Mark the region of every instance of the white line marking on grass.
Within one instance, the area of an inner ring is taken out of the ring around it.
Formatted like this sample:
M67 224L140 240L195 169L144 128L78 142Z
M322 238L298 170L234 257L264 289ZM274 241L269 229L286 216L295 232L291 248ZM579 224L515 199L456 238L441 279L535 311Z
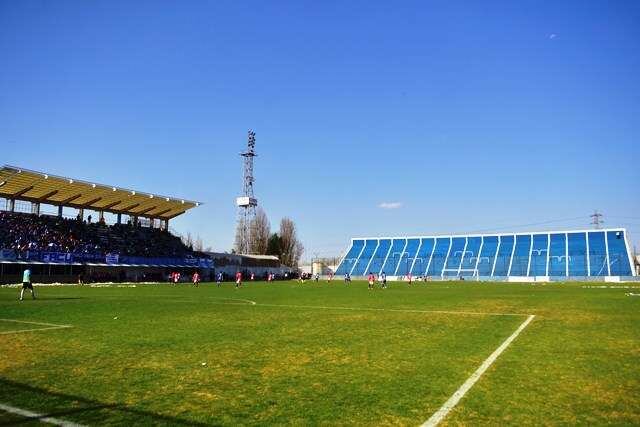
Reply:
M49 323L41 322L37 322L27 321L12 319L0 319L0 321L18 323L29 324L34 325L45 326L46 327L11 331L6 331L0 332L0 335L12 334L19 333L39 331L60 329L71 328L74 326L68 325L61 325Z
M37 419L38 421L50 424L67 427L83 427L83 425L55 418L45 416L45 415L22 409L3 404L0 403L0 410L27 418L33 419Z
M438 425L458 403L502 353L531 322L535 317L535 315L529 315L525 321L519 326L517 330L502 343L481 365L460 387L442 406L439 410L430 417L426 422L422 424L422 427L433 427Z
M378 308L358 307L311 306L301 305L270 304L266 303L259 303L255 306L290 308L313 309L336 310L361 311L371 311L390 312L411 313L438 314L468 315L487 316L527 316L527 314L517 313L501 313L481 312L459 311L429 310L403 309Z
M236 302L211 302L212 304L223 305L244 305L242 306L251 305L256 305L258 304L254 301L243 299L219 298L209 298L212 299L222 301L238 301ZM195 303L202 302L202 299L194 300L196 299L178 299L168 298L163 301L168 301L174 303ZM156 298L160 298L159 296L153 296Z
M39 325L49 326L56 327L71 327L68 325L62 325L43 322L23 321L24 320L11 319L7 319L1 318L0 321L12 322L17 323L21 323Z
M215 299L219 299L229 301L238 301L246 303L248 303L251 305L256 305L258 304L254 301L245 299L240 299L222 298L213 298ZM227 304L229 304L228 302ZM242 305L244 305L243 303Z
M619 285L612 285L610 286L604 285L600 286L582 286L583 289L636 289L640 288L640 286Z

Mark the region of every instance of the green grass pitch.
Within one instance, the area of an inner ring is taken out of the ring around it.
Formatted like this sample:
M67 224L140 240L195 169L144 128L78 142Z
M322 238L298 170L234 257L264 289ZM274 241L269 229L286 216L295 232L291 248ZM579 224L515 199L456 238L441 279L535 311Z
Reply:
M18 288L0 288L0 359L0 404L68 421L92 425L418 425L426 421L531 314L536 316L445 418L441 425L640 425L640 298L625 295L638 289L585 287L583 283L537 285L457 282L419 284L391 283L389 289L369 291L362 281L347 287L339 281L321 283L307 282L250 283L238 291L231 284L199 286L141 285L134 287L36 287L40 299L17 302ZM23 416L0 410L0 424L28 422Z

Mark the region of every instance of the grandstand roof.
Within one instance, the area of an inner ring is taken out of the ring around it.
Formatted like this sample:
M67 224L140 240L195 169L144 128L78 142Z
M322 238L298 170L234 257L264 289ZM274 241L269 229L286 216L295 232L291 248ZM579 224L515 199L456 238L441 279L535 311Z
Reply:
M179 198L170 197L123 188L54 175L5 164L0 170L0 197L82 209L87 209L141 217L171 219L182 214L188 210L198 206L203 203Z

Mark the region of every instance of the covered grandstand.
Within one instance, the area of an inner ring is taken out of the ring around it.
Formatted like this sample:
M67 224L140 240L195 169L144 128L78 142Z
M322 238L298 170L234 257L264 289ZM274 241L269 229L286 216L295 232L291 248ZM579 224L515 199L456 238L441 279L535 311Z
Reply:
M0 201L5 200L0 207L0 281L15 280L23 265L30 264L39 279L64 280L79 274L93 275L112 279L145 278L161 281L167 269L211 269L213 264L210 258L184 245L179 237L169 233L169 221L202 203L179 198L170 197L75 179L7 165L0 168ZM116 220L110 225L105 221L105 213L110 213ZM54 214L44 213L43 206L55 207ZM63 215L64 209L73 211L73 215ZM87 212L95 212L93 222Z
M87 281L166 281L170 272L182 272L184 281L194 272L199 271L203 279L209 279L218 271L231 278L237 270L261 278L269 272L280 278L291 277L292 270L282 265L277 257L196 252L170 231L168 221L203 203L180 198L170 197L75 179L13 166L5 166L0 169L0 283L19 283L24 266L29 265L37 282L75 282L81 277ZM111 224L105 220L105 213L109 213L115 220ZM44 211L45 206L54 209L53 213ZM98 216L91 219L90 212Z
M411 276L438 279L470 277L530 281L574 278L579 279L636 276L626 230L616 228L597 230L570 230L547 232L401 237L353 238L350 246L336 271L340 275L363 276L369 273L379 274L384 272L391 277Z

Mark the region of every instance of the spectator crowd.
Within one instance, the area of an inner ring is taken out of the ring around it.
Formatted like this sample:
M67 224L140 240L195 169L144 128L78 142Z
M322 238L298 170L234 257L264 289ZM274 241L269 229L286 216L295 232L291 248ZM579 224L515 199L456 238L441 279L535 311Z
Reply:
M85 222L80 219L68 219L59 217L0 211L0 249L7 249L22 253L26 251L42 251L66 253L103 255L110 254L147 257L182 257L193 255L193 251L184 245L180 239L166 231L129 224L118 224L110 226L103 221L96 223Z

